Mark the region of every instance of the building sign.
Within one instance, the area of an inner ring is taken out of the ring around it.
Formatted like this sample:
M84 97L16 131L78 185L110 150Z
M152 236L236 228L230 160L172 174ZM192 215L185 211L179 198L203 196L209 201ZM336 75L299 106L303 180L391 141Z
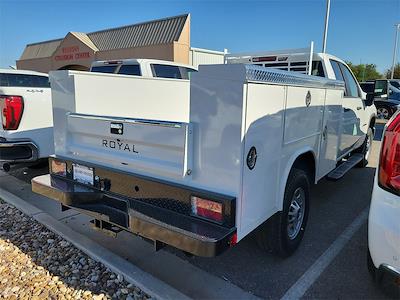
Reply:
M90 52L80 52L79 46L67 46L69 47L64 47L60 50L62 50L62 54L60 55L56 55L55 58L56 61L62 61L75 60L86 59L90 58Z

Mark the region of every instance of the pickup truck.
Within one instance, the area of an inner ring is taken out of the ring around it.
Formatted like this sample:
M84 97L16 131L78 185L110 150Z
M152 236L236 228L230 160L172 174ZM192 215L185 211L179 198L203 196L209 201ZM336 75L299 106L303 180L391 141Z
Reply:
M360 85L364 92L373 94L374 98L374 103L376 107L377 111L377 119L390 119L392 116L398 109L400 105L400 80L396 79L390 79L392 80L384 79L378 79L365 82L361 82Z
M52 154L54 154L53 135L53 125L51 95L50 86L47 74L29 71L6 69L0 69L0 106L2 126L0 126L0 163L5 171L9 171L12 164L19 164L24 163L32 166L38 163L42 159L46 159Z
M336 180L342 177L352 166L366 166L373 136L376 111L370 98L366 99L349 68L342 60L327 54L313 54L311 64L306 55L277 54L266 56L241 56L220 65L204 65L187 80L130 76L72 71L58 71L50 73L55 119L55 155L49 159L50 173L32 179L32 190L60 202L62 209L74 209L93 218L93 226L114 234L124 229L152 241L156 250L169 245L194 255L208 257L218 255L231 247L256 229L260 247L283 257L289 256L297 249L303 237L307 223L310 201L310 186L325 177ZM287 70L278 70L267 65L273 63Z
M124 59L120 60L116 60L96 61L91 64L90 72L110 73L126 75L130 75L148 77L175 78L176 79L189 79L190 73L198 70L192 66L168 61L150 59Z

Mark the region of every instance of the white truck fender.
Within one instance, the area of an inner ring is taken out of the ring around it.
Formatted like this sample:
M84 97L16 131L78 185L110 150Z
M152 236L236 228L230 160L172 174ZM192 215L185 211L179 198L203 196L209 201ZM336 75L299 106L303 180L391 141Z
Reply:
M280 170L283 170L281 174L281 179L279 183L279 191L277 199L277 208L278 208L280 212L283 208L283 202L286 185L291 169L292 169L295 162L300 156L305 154L308 153L312 154L312 155L314 159L314 174L317 174L317 160L316 155L314 149L308 146L299 149L290 156L288 160L284 160L287 161L286 166L282 166ZM316 184L316 178L315 180L314 184L315 182Z

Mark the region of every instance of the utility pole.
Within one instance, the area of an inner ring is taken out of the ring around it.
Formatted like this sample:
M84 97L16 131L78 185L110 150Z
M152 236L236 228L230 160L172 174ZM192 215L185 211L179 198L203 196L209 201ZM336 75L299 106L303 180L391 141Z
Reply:
M363 67L362 61L360 58L360 65L362 68L362 82L366 81L365 80L366 66L365 64Z
M323 45L322 52L325 53L326 51L326 47L327 37L329 21L330 9L330 0L327 0L326 5L326 11L325 22L325 26L323 40Z
M395 39L393 55L392 67L391 74L391 79L393 79L394 75L395 66L396 64L397 48L398 38L398 34L400 27L400 23L396 24L395 25L396 28L395 33Z

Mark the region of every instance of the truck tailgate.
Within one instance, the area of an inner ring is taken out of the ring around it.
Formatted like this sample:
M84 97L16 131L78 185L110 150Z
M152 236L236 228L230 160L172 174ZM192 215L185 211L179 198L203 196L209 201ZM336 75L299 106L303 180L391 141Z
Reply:
M189 80L182 80L95 73L75 71L55 71L50 73L54 113L54 126L55 154L61 156L120 169L126 171L160 176L166 178L182 179L190 168L191 131L189 124Z
M77 114L72 113L67 116L67 154L72 155L77 159L96 163L100 162L120 169L137 170L147 173L156 172L165 176L177 178L185 176L191 168L191 140L192 132L189 123L167 122L98 116Z

